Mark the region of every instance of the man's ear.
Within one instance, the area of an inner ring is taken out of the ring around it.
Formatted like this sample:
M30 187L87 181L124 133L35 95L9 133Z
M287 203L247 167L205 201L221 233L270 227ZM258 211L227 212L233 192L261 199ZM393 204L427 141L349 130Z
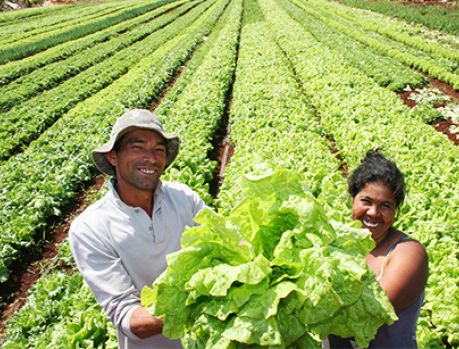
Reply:
M117 164L117 155L115 151L113 150L112 150L109 152L104 154L104 156L109 163L113 166L115 167Z

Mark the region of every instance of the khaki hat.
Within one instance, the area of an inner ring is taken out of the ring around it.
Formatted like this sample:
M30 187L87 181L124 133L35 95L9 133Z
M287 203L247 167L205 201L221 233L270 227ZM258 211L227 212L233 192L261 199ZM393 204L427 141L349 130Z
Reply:
M112 150L115 144L122 136L136 128L146 129L154 131L160 134L166 141L167 153L166 168L174 161L179 151L179 144L180 142L178 137L164 132L162 125L154 113L145 109L134 109L128 111L117 120L114 125L108 142L97 148L92 151L92 158L97 167L105 174L113 176L115 175L115 169L106 159L104 155Z

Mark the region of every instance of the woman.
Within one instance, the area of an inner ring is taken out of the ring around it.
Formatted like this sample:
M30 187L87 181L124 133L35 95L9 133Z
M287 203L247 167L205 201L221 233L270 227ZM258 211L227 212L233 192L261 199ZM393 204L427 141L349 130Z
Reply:
M417 348L416 337L416 324L423 298L428 272L428 260L426 252L422 245L394 227L393 225L397 210L403 202L405 194L404 177L396 165L377 151L368 151L362 163L349 178L348 185L349 192L352 198L352 218L361 221L364 228L369 230L376 246L366 258L368 266L375 274L379 283L386 292L400 319L390 326L386 324L379 328L375 338L370 344L368 348L402 348L406 349ZM330 349L347 348L358 348L352 340L329 336Z

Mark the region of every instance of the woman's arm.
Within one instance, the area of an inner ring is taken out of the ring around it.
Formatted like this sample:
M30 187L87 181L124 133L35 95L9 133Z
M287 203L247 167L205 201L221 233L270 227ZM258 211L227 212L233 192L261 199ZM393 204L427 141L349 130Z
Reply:
M379 282L382 287L386 292L396 311L403 310L413 303L420 295L424 289L427 281L428 273L428 258L425 250L422 245L415 241L405 241L398 244L386 261L384 272Z

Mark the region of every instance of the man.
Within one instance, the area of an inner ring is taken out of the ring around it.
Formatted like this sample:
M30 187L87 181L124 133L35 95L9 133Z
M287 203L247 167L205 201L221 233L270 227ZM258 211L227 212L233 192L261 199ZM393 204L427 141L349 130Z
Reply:
M145 285L149 286L166 268L166 255L179 249L181 235L186 226L193 226L195 216L205 205L196 193L183 184L160 181L161 175L177 156L179 148L179 138L165 133L161 124L152 112L147 110L138 109L127 112L116 121L108 142L92 152L93 161L102 172L113 177L109 183L109 192L101 199L86 209L72 224L70 231L70 245L78 267L85 280L110 319L117 327L119 347L123 349L181 348L179 341L170 341L162 335L162 319L152 316L147 310L140 306L140 292Z

